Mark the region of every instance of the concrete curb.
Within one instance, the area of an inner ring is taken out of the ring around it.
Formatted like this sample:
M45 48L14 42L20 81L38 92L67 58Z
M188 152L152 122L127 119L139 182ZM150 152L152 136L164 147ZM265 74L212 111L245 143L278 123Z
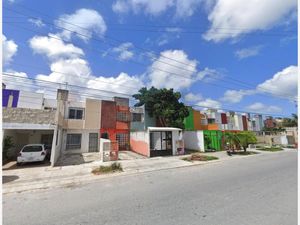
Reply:
M53 180L45 182L46 181L30 182L23 183L3 184L2 194L8 194L26 192L31 192L33 191L67 187L74 187L83 184L87 184L96 181L112 178L118 176L129 176L138 174L149 173L157 171L170 170L179 168L183 168L195 166L205 165L219 163L230 160L237 159L245 159L249 157L262 156L266 154L276 154L288 151L294 151L292 150L285 150L277 152L267 152L265 151L253 150L259 152L259 154L248 155L242 156L236 156L228 157L216 160L200 162L190 162L190 164L176 166L163 168L156 168L136 170L130 170L122 172L118 173L114 173L102 175L92 175L94 174L79 175L71 177L53 179ZM182 160L179 157L178 160ZM91 166L95 167L96 165Z

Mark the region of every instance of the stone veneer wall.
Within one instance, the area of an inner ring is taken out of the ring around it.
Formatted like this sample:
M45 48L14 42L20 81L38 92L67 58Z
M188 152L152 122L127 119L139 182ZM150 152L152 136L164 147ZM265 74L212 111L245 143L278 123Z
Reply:
M2 114L4 123L23 123L44 124L55 124L55 118L56 110L43 110L39 109L19 108L3 108Z

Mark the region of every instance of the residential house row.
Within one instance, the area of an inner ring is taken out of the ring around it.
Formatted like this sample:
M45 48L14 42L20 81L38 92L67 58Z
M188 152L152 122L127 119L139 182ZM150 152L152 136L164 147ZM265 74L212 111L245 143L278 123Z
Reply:
M12 155L17 155L18 151L26 144L42 143L51 146L51 166L55 165L60 157L76 153L100 152L100 159L104 159L105 143L109 142L109 160L118 160L118 151L129 150L148 157L182 154L185 148L203 151L211 149L220 150L224 147L223 136L224 131L239 132L244 130L261 131L263 124L262 115L253 115L230 112L221 112L210 109L201 111L189 108L189 116L184 120L185 130L174 127L161 127L154 117L150 117L144 106L138 107L130 107L128 98L115 97L110 100L88 98L81 100L72 98L68 90L58 89L56 99L45 98L44 94L8 89L2 86L3 128L3 139L7 136L12 137L14 144Z

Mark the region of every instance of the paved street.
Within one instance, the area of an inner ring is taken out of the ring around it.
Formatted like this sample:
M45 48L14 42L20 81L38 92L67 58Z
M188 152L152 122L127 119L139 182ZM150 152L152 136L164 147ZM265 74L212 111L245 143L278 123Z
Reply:
M99 180L89 184L36 192L3 195L3 210L4 216L3 221L5 225L38 225L111 224L131 225L135 224L176 225L184 224L191 225L251 225L255 224L262 225L297 225L297 151L287 151L260 155L204 165L143 173L133 175L113 177Z

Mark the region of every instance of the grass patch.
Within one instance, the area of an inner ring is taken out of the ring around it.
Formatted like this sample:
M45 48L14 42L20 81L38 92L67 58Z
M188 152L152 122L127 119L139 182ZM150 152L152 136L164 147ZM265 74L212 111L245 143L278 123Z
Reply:
M257 148L257 150L266 151L274 152L281 151L284 149L280 147L265 147L263 148Z
M115 162L110 165L108 166L101 166L96 168L92 170L92 173L96 175L104 174L108 173L121 172L123 171L122 167L120 163Z
M198 153L194 153L190 156L182 158L182 160L193 162L191 161L204 161L217 160L218 158L214 156L203 155Z

